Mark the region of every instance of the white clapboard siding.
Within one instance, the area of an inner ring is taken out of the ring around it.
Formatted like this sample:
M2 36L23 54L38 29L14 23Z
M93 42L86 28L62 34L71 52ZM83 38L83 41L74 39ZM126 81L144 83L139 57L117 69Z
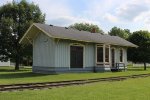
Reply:
M1 62L0 60L0 66L10 66L10 61L5 62Z

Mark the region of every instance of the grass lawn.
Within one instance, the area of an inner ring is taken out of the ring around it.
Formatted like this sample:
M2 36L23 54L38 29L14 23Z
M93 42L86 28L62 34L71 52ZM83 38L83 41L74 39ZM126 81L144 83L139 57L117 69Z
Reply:
M0 95L0 100L150 100L150 90L149 92L150 86L150 76L146 78L130 79L122 81L112 82L100 82L83 85L73 86L49 89L37 90L30 90L11 92L1 92ZM147 71L144 71L143 68L134 68L130 67L127 72L119 72L111 73L113 72L99 73L73 73L63 74L51 75L35 74L31 72L31 69L23 68L19 71L14 71L12 67L0 67L0 84L24 83L35 82L41 82L58 81L63 80L84 79L93 78L106 77L117 76L128 75L137 74L150 73L150 68L147 69Z
M85 85L72 86L66 87L57 88L41 90L28 90L17 92L8 92L0 93L0 100L150 100L150 79L148 76L147 78L131 79L123 81L113 82L105 82L93 83Z
M97 78L106 77L119 76L128 75L137 74L150 73L150 68L148 68L146 72L145 70L144 72L143 67L139 68L129 68L128 71L122 72L112 72L114 73L110 72L100 73L101 72L97 73L74 73L60 74L52 75L36 74L31 72L31 69L27 68L21 68L21 70L19 71L14 71L14 68L12 67L0 67L0 84L13 84L24 83L41 82L45 82L58 81L69 80L82 79Z

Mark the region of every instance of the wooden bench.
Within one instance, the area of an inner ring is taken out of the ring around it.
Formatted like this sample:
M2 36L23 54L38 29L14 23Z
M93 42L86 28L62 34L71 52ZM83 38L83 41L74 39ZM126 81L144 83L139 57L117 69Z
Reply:
M114 72L120 71L123 70L125 71L126 70L125 65L125 63L115 63L115 67L111 68L111 71Z

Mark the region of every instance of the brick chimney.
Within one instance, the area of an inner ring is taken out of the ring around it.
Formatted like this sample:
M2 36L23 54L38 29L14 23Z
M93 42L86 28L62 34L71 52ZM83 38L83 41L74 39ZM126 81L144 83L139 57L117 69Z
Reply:
M92 33L96 33L96 29L94 27L91 32Z

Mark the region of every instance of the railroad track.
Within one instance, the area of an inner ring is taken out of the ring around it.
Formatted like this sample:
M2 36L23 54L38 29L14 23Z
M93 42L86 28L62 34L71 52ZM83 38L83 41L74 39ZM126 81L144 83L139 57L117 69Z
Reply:
M41 89L48 88L48 89L60 87L70 86L75 85L79 85L92 83L97 82L103 82L107 81L108 82L117 81L121 81L133 78L137 78L148 77L150 76L150 72L149 74L141 74L137 75L123 76L112 77L102 78L87 79L79 80L75 80L65 81L51 82L35 83L18 84L4 85L0 85L0 92L9 91L20 91L28 89L33 90L37 89Z

